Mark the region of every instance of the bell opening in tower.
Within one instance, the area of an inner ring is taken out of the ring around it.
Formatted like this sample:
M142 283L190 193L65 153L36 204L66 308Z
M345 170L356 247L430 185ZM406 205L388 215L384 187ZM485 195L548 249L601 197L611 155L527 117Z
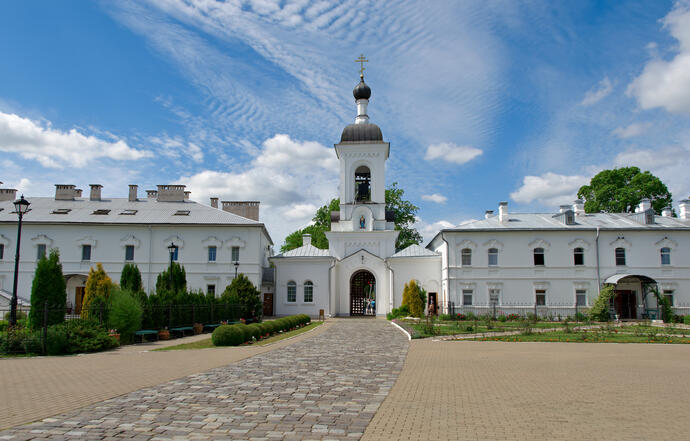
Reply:
M371 200L371 174L369 168L365 166L359 166L355 172L355 201L360 202L366 202Z

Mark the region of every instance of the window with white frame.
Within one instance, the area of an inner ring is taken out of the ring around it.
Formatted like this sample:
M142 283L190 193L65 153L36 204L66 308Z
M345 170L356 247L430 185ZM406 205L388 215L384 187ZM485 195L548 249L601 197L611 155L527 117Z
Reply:
M626 264L626 255L625 248L620 247L615 249L615 261L617 266L625 266Z
M126 245L125 248L125 260L128 261L133 261L134 259L134 245Z
M240 258L240 247L238 246L233 246L231 249L231 261L234 262L239 262Z
M296 301L296 283L293 281L289 281L287 284L287 302L291 303L295 303Z
M471 289L464 289L462 290L463 298L463 305L464 305L468 306L473 304L473 290Z
M38 244L37 247L37 255L36 259L39 260L45 257L46 255L46 244Z
M499 304L500 289L498 288L489 288L489 298L490 304L495 305Z
M664 297L669 301L670 306L674 306L674 291L672 290L664 290L663 293Z
M472 262L472 250L469 248L463 248L461 251L461 265L464 266L471 266Z
M173 261L178 261L179 255L179 247L175 247L173 251Z
M546 290L540 289L539 289L535 291L535 302L537 306L545 306L546 304Z
M91 259L91 245L85 244L86 245L82 245L82 256L81 260L84 261L90 261Z
M670 265L671 263L671 249L667 247L664 247L660 249L661 266L662 265Z
M4 256L4 244L0 244L0 260L3 260Z
M586 306L587 299L587 294L586 290L582 289L577 289L576 292L576 306L582 306L582 307Z
M488 251L488 265L491 266L498 266L498 249L496 248L489 248Z
M207 286L207 294L210 296L214 296L215 298L216 289L216 285L214 284L210 284L208 285Z
M575 247L573 251L574 265L576 266L580 266L584 265L584 249L581 247Z
M534 248L533 253L534 266L545 266L544 248L538 247L539 248Z
M217 251L217 247L215 246L209 246L208 249L208 261L211 262L215 262L216 260Z
M312 303L313 301L313 284L311 281L307 281L304 283L303 294L303 298L305 303Z

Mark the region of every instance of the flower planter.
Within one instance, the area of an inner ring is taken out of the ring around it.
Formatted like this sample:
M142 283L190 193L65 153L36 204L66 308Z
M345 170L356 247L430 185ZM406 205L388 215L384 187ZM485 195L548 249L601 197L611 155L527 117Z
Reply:
M120 343L120 334L118 333L110 333L109 336L113 338L119 343Z
M159 340L169 340L170 338L170 332L166 329L158 332L158 336Z
M198 335L202 333L204 328L203 324L197 323L196 322L193 326L193 331L194 335Z

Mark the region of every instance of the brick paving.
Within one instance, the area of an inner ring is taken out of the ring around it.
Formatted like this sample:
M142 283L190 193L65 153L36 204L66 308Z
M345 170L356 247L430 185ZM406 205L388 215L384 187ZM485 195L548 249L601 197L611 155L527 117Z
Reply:
M638 344L526 343L412 340L401 376L364 433L363 440L667 440L687 439L690 429L690 369L690 351L687 345Z
M139 390L32 424L0 432L0 439L22 440L85 439L107 440L112 439L164 440L183 439L205 440L210 439L282 439L289 440L316 439L359 439L398 377L407 352L408 342L404 334L383 320L335 320L327 331L282 348L254 356L232 364ZM195 351L179 351L188 353L190 358Z

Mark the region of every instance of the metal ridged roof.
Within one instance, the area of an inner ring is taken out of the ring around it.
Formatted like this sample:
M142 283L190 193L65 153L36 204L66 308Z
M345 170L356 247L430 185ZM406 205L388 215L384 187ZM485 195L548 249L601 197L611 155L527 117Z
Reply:
M231 213L192 201L176 202L160 202L152 198L140 199L136 201L130 201L126 198L116 198L93 201L87 198L77 198L73 200L57 200L47 197L28 197L31 211L25 215L24 222L31 223L94 223L101 224L105 223L122 224L203 224L226 225L251 225L262 226L262 223ZM17 222L17 215L13 213L14 209L12 201L2 201L0 205L0 222ZM107 214L92 214L97 210L109 210ZM120 214L126 210L136 210L135 214ZM69 211L65 214L53 214L58 210Z
M306 245L286 252L275 256L272 258L298 257L331 257L329 250L317 248L312 245Z
M454 228L445 229L445 231L497 230L520 230L524 229L535 230L563 229L572 230L584 229L589 230L598 228L607 229L679 229L690 229L690 221L677 218L667 217L655 215L655 224L645 224L638 221L634 213L594 213L575 216L575 225L567 225L563 222L561 217L554 217L554 213L508 213L508 221L500 222L497 215L484 219L469 222Z
M440 256L440 254L427 249L417 244L413 244L402 250L390 256L390 258L407 257L429 257Z

